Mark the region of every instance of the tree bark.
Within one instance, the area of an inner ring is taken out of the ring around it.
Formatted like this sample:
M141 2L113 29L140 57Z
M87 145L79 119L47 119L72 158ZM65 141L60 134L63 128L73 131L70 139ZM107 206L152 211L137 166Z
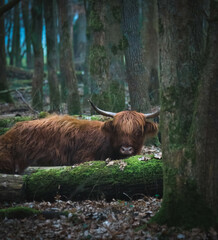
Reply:
M99 161L89 162L73 167L56 167L42 168L35 167L35 172L32 172L34 168L32 166L30 172L27 168L27 175L22 176L16 175L12 175L0 174L0 191L1 189L0 201L21 201L25 199L28 200L48 200L53 201L57 194L62 196L63 199L81 200L88 199L99 199L103 198L109 200L113 198L122 199L126 198L126 194L134 199L143 195L153 195L157 194L162 195L162 162L159 160L153 159L146 162L142 161L140 162L136 156L134 159L124 160L116 160L109 163L112 164L107 166L104 161Z
M31 50L31 21L29 11L29 1L27 0L23 0L21 3L23 19L24 26L25 32L26 51L26 58L27 66L29 69L33 67L32 55Z
M217 37L218 21L210 21L210 19L217 19L218 3L215 1L163 1L159 1L160 22L162 43L161 48L161 124L162 144L164 164L164 191L162 207L153 220L159 223L189 228L196 227L207 227L214 226L218 217L217 204L218 195L217 172L218 168L217 149L217 134L218 125L217 124L218 110L216 106L218 99L218 91L217 80L218 76L217 59ZM204 13L211 13L208 20ZM211 2L211 8L207 5ZM209 25L209 32L206 26Z
M53 0L45 0L44 3L44 9L45 13L44 14L46 26L46 33L47 53L47 57L48 77L49 86L50 104L50 110L52 111L59 112L60 110L60 98L59 85L57 75L57 56L56 51L57 43L57 37L55 28L56 26L55 22L56 20L54 13L55 9L55 1Z
M141 3L142 15L141 13L142 23L141 33L142 43L142 48L146 70L146 78L148 78L149 88L149 96L151 100L151 104L154 105L160 105L159 100L159 57L158 34L158 11L157 0L145 0L147 1L142 0Z
M5 45L5 33L4 18L3 14L1 15L0 16L0 50L1 48L0 55L0 91L3 90L7 90L8 88L8 84L6 74L6 62ZM2 94L0 94L0 101L5 102L11 103L12 101L12 99L9 92ZM1 1L0 4L0 9L1 9L4 3L4 1Z
M70 37L70 28L68 18L68 0L58 0L59 16L60 30L60 63L61 75L63 83L63 87L62 94L66 94L67 98L67 103L68 113L71 114L79 114L81 110L80 109L80 101L79 97L77 79L74 66L73 57L73 51L72 40Z
M32 105L34 109L39 110L39 111L43 109L43 68L44 62L43 58L42 39L42 0L33 0L32 5L32 38L31 36L34 52L34 73L32 81Z
M206 49L205 64L202 74L200 79L196 113L194 116L195 136L194 143L196 155L196 165L195 174L198 185L198 190L202 195L209 208L212 209L216 217L218 216L218 151L218 110L217 106L218 100L218 68L217 64L218 54L218 1L210 1L210 15L208 19L209 28L208 31L208 40Z
M123 57L124 59L124 51L120 47L120 43L122 40L122 30L121 23L122 13L121 0L112 0L107 3L106 19L105 28L105 46L109 62L108 78L109 84L109 90L108 88L110 108L106 108L109 110L115 112L123 111L125 108L125 67Z
M148 90L149 86L149 82L148 75L146 69L142 48L142 40L140 35L139 20L139 6L138 1L130 0L123 0L123 31L124 35L123 40L123 47L125 51L126 68L127 80L129 88L130 98L130 102L132 110L138 110L136 111L146 112L150 111L151 107Z
M12 53L11 51L12 57L12 62L11 64L16 66L17 67L21 67L21 54L20 37L20 5L16 5L14 9L14 16L13 23L14 21L13 27L13 31L12 48Z

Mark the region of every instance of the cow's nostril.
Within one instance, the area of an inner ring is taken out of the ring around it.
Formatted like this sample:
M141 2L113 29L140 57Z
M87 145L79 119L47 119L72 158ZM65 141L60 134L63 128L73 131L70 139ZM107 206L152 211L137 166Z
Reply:
M124 146L121 146L120 150L121 154L128 155L134 154L133 153L133 147L129 146L128 147Z

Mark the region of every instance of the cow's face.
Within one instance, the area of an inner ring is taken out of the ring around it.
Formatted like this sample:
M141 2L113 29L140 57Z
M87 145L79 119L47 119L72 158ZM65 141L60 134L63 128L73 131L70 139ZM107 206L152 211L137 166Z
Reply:
M109 135L113 151L118 158L123 158L138 154L140 153L144 140L147 135L152 135L156 134L157 130L157 124L147 121L144 114L133 111L124 111L116 114L112 120L104 123L103 130Z

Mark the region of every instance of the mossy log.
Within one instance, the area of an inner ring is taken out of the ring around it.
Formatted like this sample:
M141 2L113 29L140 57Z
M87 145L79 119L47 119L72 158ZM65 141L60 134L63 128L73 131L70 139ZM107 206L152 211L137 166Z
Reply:
M31 208L25 207L21 207L17 206L19 207L13 207L2 209L0 209L0 220L5 218L10 219L15 219L13 218L22 219L30 217L39 216L40 216L47 219L58 218L62 216L68 216L69 213L66 211L42 211ZM76 214L73 214L71 218L73 221L74 222L79 221L79 220Z
M22 183L14 196L11 194L7 194L7 192L11 192L11 185L5 185L1 192L1 201L19 201L25 199L29 201L36 200L38 201L45 200L53 201L57 195L58 196L65 200L69 199L73 200L96 199L103 199L110 200L114 198L117 199L135 199L146 195L153 196L157 194L161 196L162 194L162 160L152 159L148 161L139 161L139 155L128 159L112 161L108 163L101 161L86 162L77 166L69 167L59 167L35 170L36 172L27 175L19 176L19 179ZM4 177L4 183L7 178L13 178L14 175L1 174L8 177ZM0 185L3 185L3 181L0 177Z
M7 77L11 78L24 79L32 79L33 75L33 72L28 70L12 66L7 66L7 71L6 69Z

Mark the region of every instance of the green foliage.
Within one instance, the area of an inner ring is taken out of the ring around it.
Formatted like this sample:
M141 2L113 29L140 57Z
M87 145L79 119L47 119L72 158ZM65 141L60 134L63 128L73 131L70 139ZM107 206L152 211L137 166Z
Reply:
M128 159L114 161L111 166L106 166L105 161L99 161L87 162L78 166L73 168L67 167L59 169L41 170L28 176L25 176L25 182L27 198L32 199L47 199L52 200L58 194L73 199L101 198L103 196L107 199L118 198L120 199L124 197L123 192L132 195L139 192L146 193L147 188L155 188L157 185L158 181L162 182L162 162L159 160L153 159L147 162L137 160L139 156L135 156ZM127 164L123 170L119 169L122 162ZM155 190L154 194L160 194L157 189ZM162 189L161 182L160 185Z
M89 31L98 32L103 30L104 28L104 26L101 20L99 15L95 12L97 11L91 10L90 12L88 24Z
M15 218L22 219L28 217L33 216L39 213L39 211L37 210L25 207L12 207L10 208L4 209L0 209L0 219L4 219L5 217L10 218Z
M108 71L107 68L108 70L109 63L106 51L104 46L97 45L93 45L90 50L89 61L90 59L90 73L93 75L102 76L102 74Z

